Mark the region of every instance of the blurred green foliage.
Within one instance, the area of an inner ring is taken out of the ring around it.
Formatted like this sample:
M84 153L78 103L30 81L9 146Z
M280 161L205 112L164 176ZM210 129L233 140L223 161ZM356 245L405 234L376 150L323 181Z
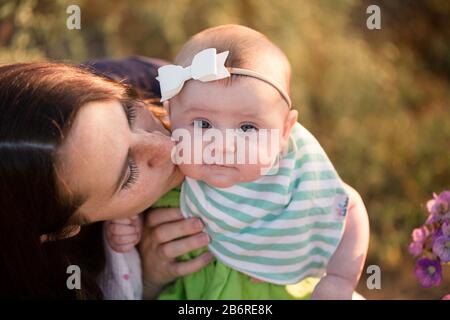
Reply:
M368 264L377 264L386 270L392 270L393 278L403 273L412 273L412 267L405 270L403 261L411 260L406 250L411 230L425 219L424 205L433 193L450 188L450 2L445 0L407 1L352 1L222 0L201 1L197 0L143 0L129 1L1 0L0 5L0 63L48 59L77 62L99 57L121 57L138 54L170 60L189 37L207 27L229 23L243 24L263 32L287 53L293 68L292 98L300 113L300 121L316 135L330 156L343 179L358 190L366 201L371 223L371 241ZM81 9L81 30L67 30L66 25L66 7L77 3ZM381 30L367 30L366 25L366 7L377 3L381 9Z

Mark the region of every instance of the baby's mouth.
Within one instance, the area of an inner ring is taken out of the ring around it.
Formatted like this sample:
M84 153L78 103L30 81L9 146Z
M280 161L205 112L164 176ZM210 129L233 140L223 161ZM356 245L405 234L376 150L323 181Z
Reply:
M207 166L214 169L230 169L234 168L234 166L230 164L208 164Z

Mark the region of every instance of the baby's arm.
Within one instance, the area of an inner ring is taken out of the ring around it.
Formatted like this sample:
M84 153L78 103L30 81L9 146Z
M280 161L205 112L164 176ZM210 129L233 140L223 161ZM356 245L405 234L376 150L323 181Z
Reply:
M369 225L367 212L361 197L356 190L345 184L346 191L349 195L349 204L343 236L339 245L336 251L331 258L327 266L326 274L316 286L312 295L312 299L351 299L353 293L361 274L367 254L369 239Z

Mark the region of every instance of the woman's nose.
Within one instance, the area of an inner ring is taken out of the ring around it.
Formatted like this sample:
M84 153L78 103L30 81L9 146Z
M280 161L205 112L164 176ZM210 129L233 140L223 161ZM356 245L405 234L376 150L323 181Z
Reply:
M158 131L149 132L145 131L138 131L134 133L133 145L132 149L136 156L147 162L147 165L154 166L167 161L170 160L170 156L171 150L174 144L169 137Z

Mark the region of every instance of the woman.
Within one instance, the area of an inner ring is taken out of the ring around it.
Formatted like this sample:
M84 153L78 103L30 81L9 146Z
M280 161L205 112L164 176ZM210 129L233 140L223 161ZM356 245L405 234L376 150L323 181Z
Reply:
M146 210L159 198L182 181L183 177L170 160L171 141L166 130L154 113L161 116L160 109L140 99L153 97L158 90L153 75L159 62L137 58L122 61L98 61L89 65L91 70L128 84L128 86L94 75L89 71L61 64L47 63L19 64L0 66L0 291L0 297L38 298L100 298L104 296L98 284L98 278L105 268L101 221L113 219L129 219ZM177 277L195 272L207 264L213 257L208 253L188 262L176 262L176 257L206 245L201 222L195 219L183 219L179 210L159 208L147 215L146 227L140 246L143 270L144 298L154 298L159 290ZM81 290L69 290L66 283L69 276L66 269L70 265L79 265L81 272ZM360 200L351 210L366 210Z
M171 143L167 130L130 88L74 67L49 63L5 65L0 67L0 235L1 242L0 259L0 296L9 297L102 298L102 293L95 280L104 267L101 226L98 221L131 217L145 210L166 192L180 183L183 177L170 160ZM143 269L147 296L151 297L163 285L179 275L196 271L207 263L210 257L206 255L188 265L176 263L173 257L160 256L159 252L185 252L204 246L197 234L201 228L194 221L182 220L178 211L159 209L150 221L150 226L143 242L146 251ZM81 272L81 290L69 290L66 284L68 276L66 272L69 265L79 265Z

